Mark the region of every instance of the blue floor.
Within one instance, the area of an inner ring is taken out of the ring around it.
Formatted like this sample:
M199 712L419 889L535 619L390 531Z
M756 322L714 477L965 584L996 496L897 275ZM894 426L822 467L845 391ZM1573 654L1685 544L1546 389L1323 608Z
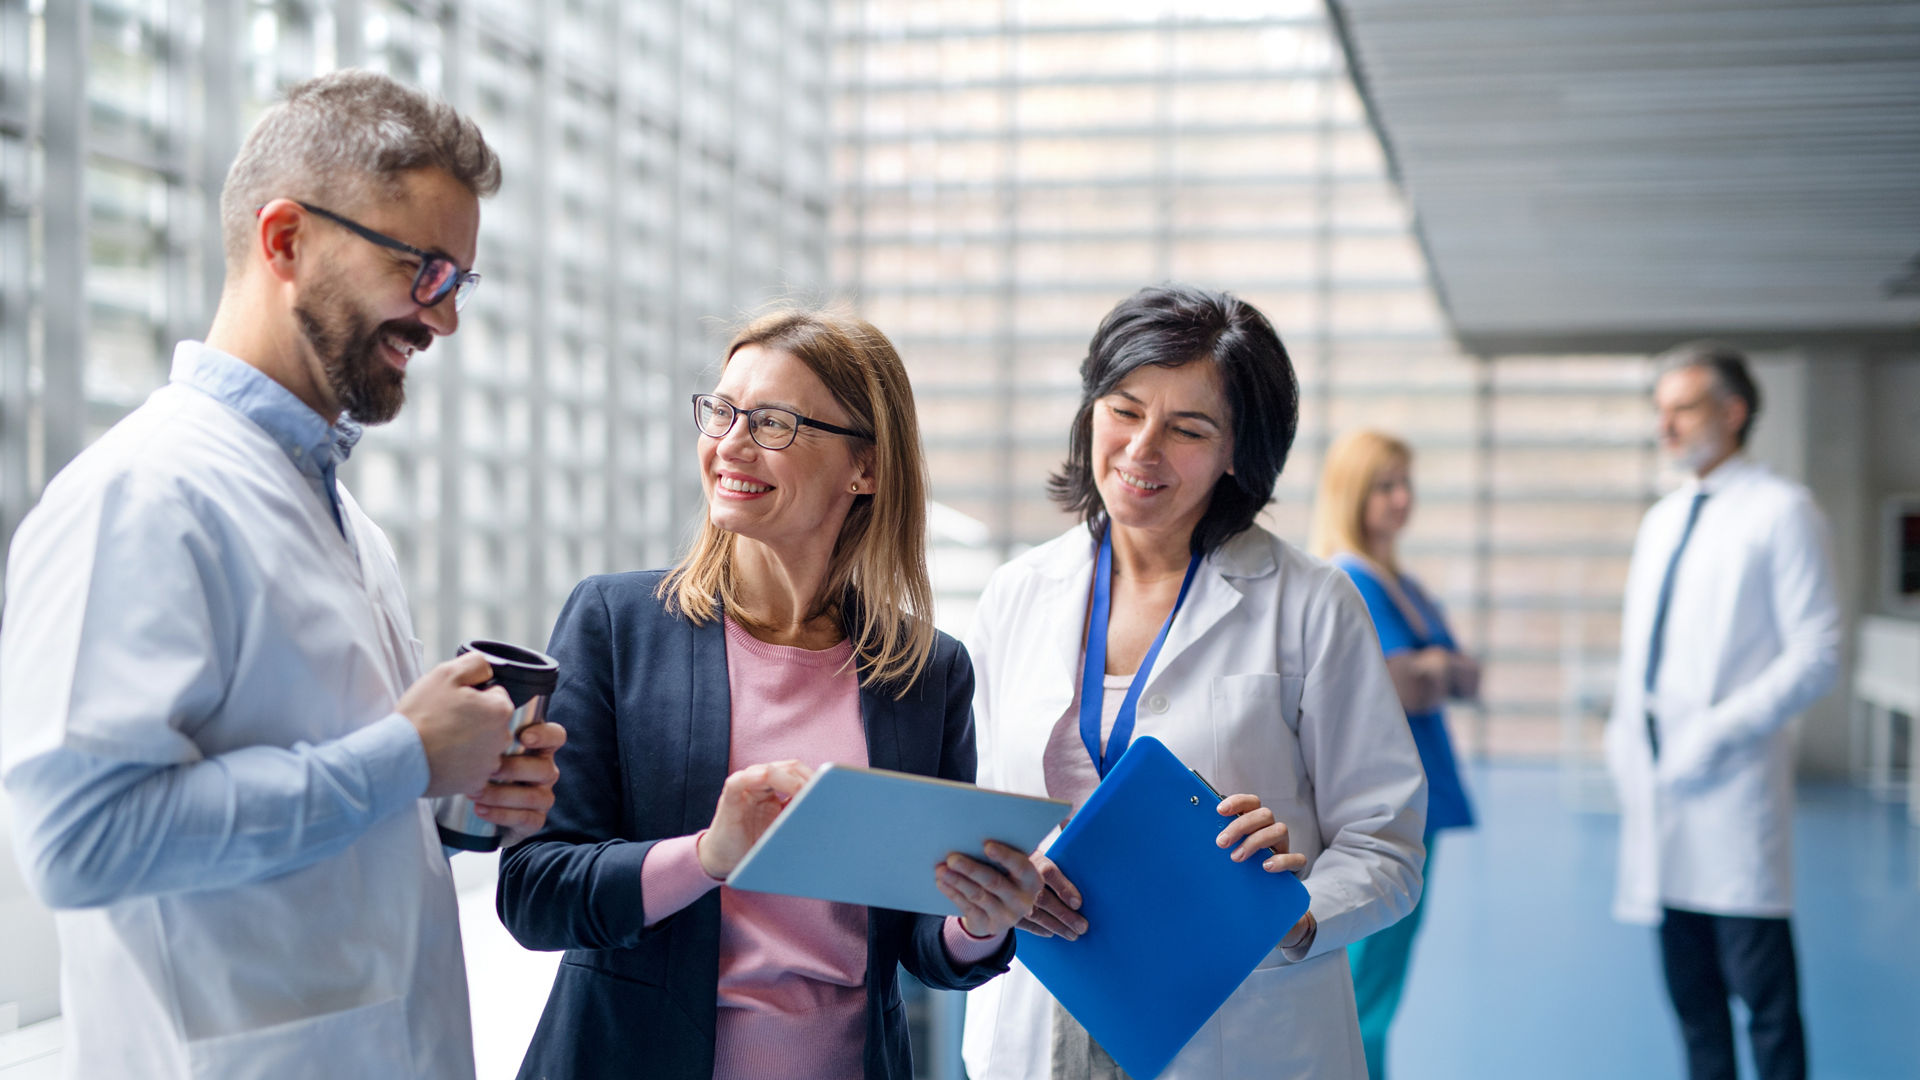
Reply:
M1569 810L1560 797L1560 774L1548 767L1476 767L1468 777L1482 822L1479 830L1444 834L1438 850L1430 903L1389 1055L1391 1080L1683 1078L1678 1032L1667 1005L1652 929L1615 924L1608 915L1616 853L1616 817ZM1809 785L1802 788L1794 840L1798 910L1795 921L1812 1075L1817 1080L1892 1080L1920 1078L1920 832L1907 824L1903 807L1883 805L1846 786Z

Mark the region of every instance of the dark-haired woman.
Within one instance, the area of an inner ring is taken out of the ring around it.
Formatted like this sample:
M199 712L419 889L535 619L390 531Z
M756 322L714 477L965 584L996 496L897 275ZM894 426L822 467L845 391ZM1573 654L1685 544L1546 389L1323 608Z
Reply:
M1099 325L1082 368L1083 392L1064 469L1052 481L1053 495L1083 523L1000 569L988 583L968 645L978 677L975 701L983 785L1083 802L1132 738L1152 734L1229 796L1220 803L1222 858L1258 860L1268 872L1296 871L1311 893L1311 908L1164 1072L1166 1078L1364 1078L1366 1073L1345 946L1405 916L1419 896L1426 794L1424 774L1362 600L1345 574L1274 537L1253 522L1270 498L1297 429L1298 393L1288 355L1266 318L1233 296L1182 287L1147 288L1119 304ZM965 1053L974 1080L1086 1080L1120 1075L1109 1057L1016 960L1010 974L970 994ZM1034 857L1046 884L1023 930L1074 937L1088 928L1076 910L1079 892L1043 855ZM1099 593L1110 598L1108 625L1090 625Z

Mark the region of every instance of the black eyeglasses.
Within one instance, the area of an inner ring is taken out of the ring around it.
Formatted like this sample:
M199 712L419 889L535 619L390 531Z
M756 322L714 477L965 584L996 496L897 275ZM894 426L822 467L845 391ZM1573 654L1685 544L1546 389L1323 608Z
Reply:
M692 397L696 425L702 434L717 439L729 434L739 416L747 417L749 437L758 445L767 450L783 450L791 445L801 427L813 427L836 435L872 441L871 435L803 416L787 409L766 407L748 410L740 409L721 398L708 394L697 394Z
M298 200L292 200L306 210L336 223L374 244L412 256L420 260L411 291L411 298L422 307L432 307L452 294L456 311L461 309L480 281L480 275L472 271L461 271L450 257L421 249L366 227L338 213Z

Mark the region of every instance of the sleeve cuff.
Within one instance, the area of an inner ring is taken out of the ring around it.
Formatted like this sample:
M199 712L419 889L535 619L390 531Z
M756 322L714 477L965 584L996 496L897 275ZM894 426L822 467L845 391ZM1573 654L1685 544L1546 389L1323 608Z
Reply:
M1292 946L1282 946L1279 951L1286 960L1291 963L1298 963L1307 959L1317 939L1318 921L1315 919L1310 922L1306 933L1300 942Z
M1011 931L1005 931L998 935L986 938L976 938L966 930L959 916L947 916L942 929L943 942L949 957L957 968L969 966L983 961L999 952Z
M683 909L724 882L708 875L699 861L697 846L706 829L697 833L658 841L647 849L641 867L641 888L644 925L650 927Z
M398 712L340 738L338 746L361 764L368 781L369 803L376 819L398 811L423 797L429 783L429 769L423 745L411 721Z

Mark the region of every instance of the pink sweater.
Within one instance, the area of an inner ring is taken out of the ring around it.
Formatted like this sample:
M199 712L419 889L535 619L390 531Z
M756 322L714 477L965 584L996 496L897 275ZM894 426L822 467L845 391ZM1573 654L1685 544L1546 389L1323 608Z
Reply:
M857 1077L862 1075L866 1028L867 910L862 906L722 889L715 1080L784 1077ZM725 624L731 708L729 770L790 757L816 765L828 762L864 766L868 761L850 642L818 652L760 642L728 618ZM697 860L698 833L661 841L649 849L641 870L647 926L674 914L722 883L706 874ZM1005 938L974 939L950 916L943 935L949 955L960 965L975 962L994 952Z

